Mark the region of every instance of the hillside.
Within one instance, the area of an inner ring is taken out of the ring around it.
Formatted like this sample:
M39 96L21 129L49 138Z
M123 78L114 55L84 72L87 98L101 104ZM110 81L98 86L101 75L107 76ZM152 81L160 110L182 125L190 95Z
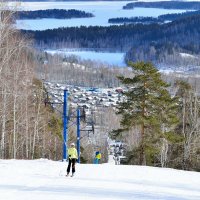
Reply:
M105 27L95 26L86 27L82 26L78 28L79 27L61 28L56 29L41 31L21 31L25 33L32 35L35 40L36 44L45 47L50 47L56 43L58 45L65 45L66 48L69 45L74 45L74 47L85 48L113 49L125 51L130 49L132 47L136 48L149 45L153 43L164 47L167 43L171 42L175 44L179 47L189 51L195 52L199 52L200 46L199 42L199 38L200 16L198 15L174 21L170 23L161 25L155 24L145 25L141 24L131 25L126 25Z
M109 163L97 165L81 164L77 164L77 171L75 177L65 177L67 163L41 159L39 160L0 160L0 185L1 199L6 200L22 200L26 199L33 200L56 200L60 199L65 200L71 199L76 200L96 200L94 199L109 200L124 199L131 200L136 199L141 200L145 199L152 200L158 199L175 200L195 200L200 199L200 174L196 172L191 172L171 169L140 166L133 166L113 165Z
M192 10L196 10L200 9L200 2L196 1L176 1L170 0L172 1L157 1L153 2L149 1L145 2L136 2L132 3L132 2L127 4L127 5L122 8L124 9L133 9L137 7L154 8L172 9L181 9Z

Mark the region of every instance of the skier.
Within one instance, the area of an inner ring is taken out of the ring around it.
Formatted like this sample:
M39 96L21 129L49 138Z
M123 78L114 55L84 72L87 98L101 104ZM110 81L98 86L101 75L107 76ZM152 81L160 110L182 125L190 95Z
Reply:
M72 175L70 176L74 176L75 170L75 164L78 158L77 149L76 151L75 144L73 143L71 143L70 148L68 150L68 155L69 157L67 171L67 175L65 176L69 176L71 166L72 164Z
M98 151L97 150L95 157L94 164L99 164L101 157L101 153Z

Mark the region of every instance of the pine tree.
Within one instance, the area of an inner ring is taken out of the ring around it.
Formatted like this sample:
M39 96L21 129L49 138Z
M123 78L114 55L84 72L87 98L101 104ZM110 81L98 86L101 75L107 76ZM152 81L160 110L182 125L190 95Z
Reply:
M152 160L155 156L159 152L157 144L161 143L162 139L164 138L168 140L173 136L173 130L174 126L177 122L176 111L177 113L177 104L175 99L171 97L167 89L169 85L161 79L161 75L155 67L150 63L139 62L137 63L129 63L129 67L131 67L133 73L133 77L126 77L120 76L119 78L122 84L126 85L127 91L123 92L124 101L119 104L117 114L121 114L122 117L121 122L121 128L113 132L115 134L129 130L135 127L139 127L140 135L139 156L139 165L151 164Z

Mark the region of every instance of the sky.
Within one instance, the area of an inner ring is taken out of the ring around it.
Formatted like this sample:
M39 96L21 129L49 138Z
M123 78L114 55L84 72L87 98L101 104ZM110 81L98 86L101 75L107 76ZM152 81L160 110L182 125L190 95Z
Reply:
M76 172L74 177L66 177L67 162L55 161L44 159L40 159L36 160L0 160L0 195L2 200L84 200L200 200L200 173L164 168L141 166L115 165L112 162L98 165L90 164L76 164Z

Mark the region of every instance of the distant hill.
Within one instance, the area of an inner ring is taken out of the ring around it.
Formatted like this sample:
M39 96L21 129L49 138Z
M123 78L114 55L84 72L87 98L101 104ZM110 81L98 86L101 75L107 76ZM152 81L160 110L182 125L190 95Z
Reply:
M200 15L200 10L196 11L189 11L181 13L167 14L161 15L157 17L134 17L128 18L124 17L118 18L111 18L107 21L110 23L116 23L114 24L121 23L141 23L145 24L156 23L163 23L167 21L172 21L185 18L194 16L199 15Z
M158 1L154 2L134 2L129 3L122 8L125 9L133 9L138 7L147 8L154 8L171 9L177 9L194 10L199 10L200 8L200 2L190 1L192 2L186 1Z
M155 43L165 43L170 41L177 44L181 47L185 48L192 51L199 52L200 50L200 15L196 15L191 17L187 17L179 20L176 20L170 23L161 25L157 24L152 24L148 25L138 24L116 26L104 27L96 26L84 27L86 26L77 27L73 27L53 29L41 31L24 31L22 32L32 34L37 44L41 44L48 45L52 44L54 41L59 42L71 43L76 43L79 47L83 48L112 48L116 49L127 50L134 46L135 47L154 42Z
M200 54L200 15L196 15L177 20L170 23L160 25L155 23L147 25L141 24L135 24L104 27L96 26L84 27L86 26L62 28L40 31L21 31L24 33L31 35L35 40L35 45L40 48L53 48L55 45L60 48L66 47L81 48L95 48L127 52L126 60L136 61L140 60L156 62L165 62L170 56L175 55L175 52L183 52L191 54ZM174 59L179 57L173 56Z

